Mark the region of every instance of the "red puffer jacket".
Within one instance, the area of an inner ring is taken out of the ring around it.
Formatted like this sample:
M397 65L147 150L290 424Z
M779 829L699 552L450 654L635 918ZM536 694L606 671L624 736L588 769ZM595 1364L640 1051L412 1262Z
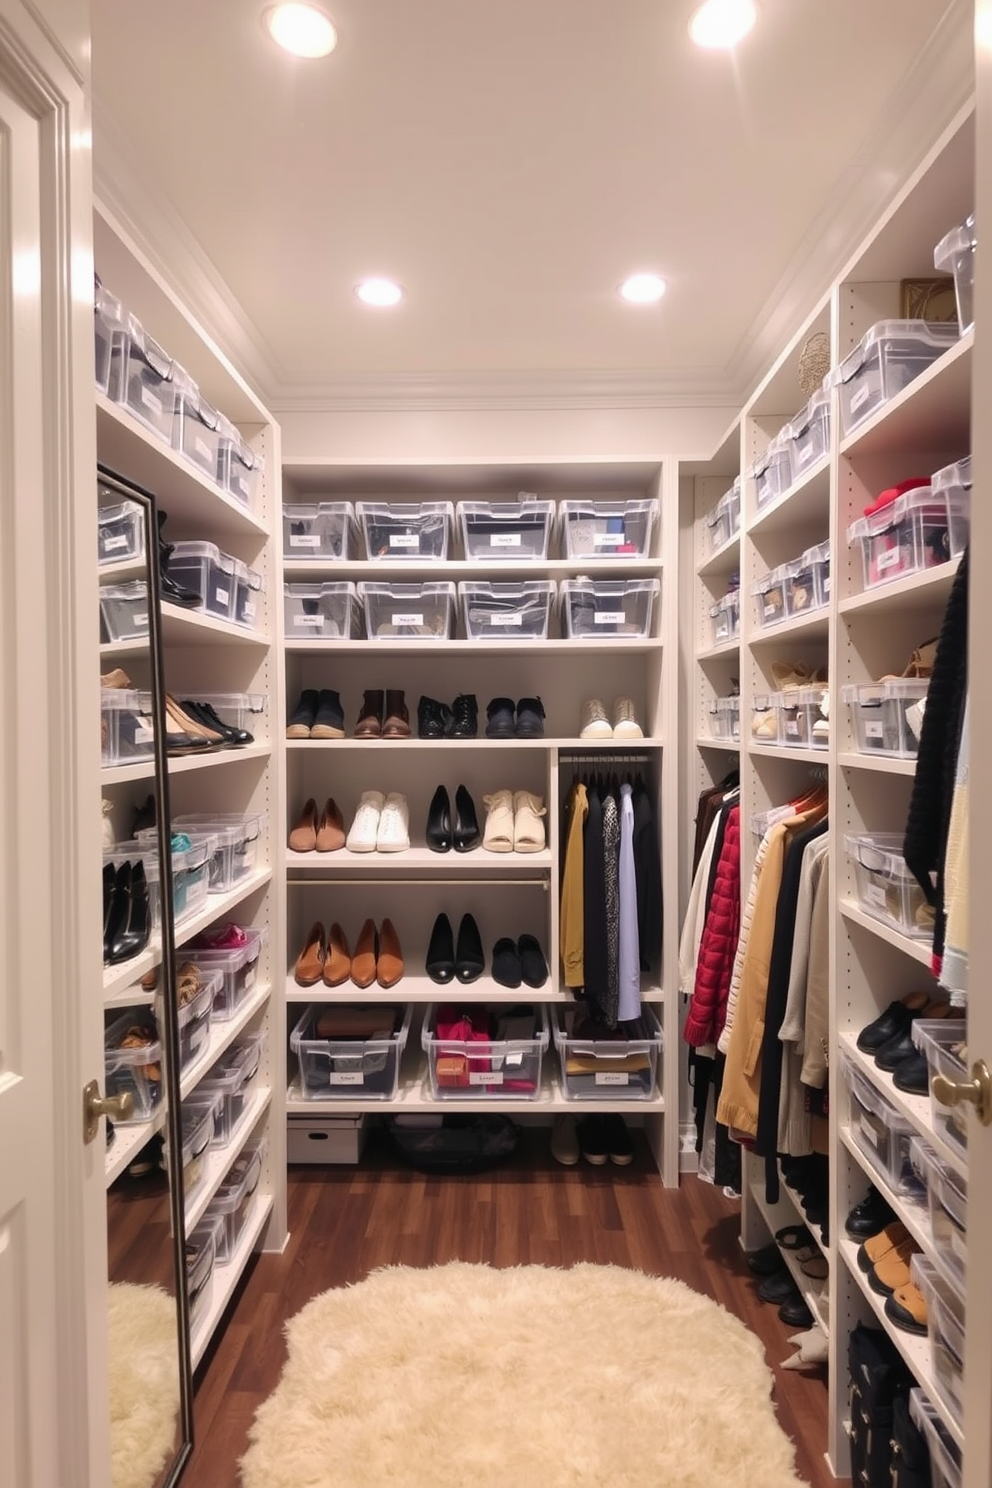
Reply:
M728 997L739 934L741 903L740 850L740 808L736 806L730 810L725 826L723 841L699 950L694 988L683 1036L694 1047L715 1043L724 1027Z

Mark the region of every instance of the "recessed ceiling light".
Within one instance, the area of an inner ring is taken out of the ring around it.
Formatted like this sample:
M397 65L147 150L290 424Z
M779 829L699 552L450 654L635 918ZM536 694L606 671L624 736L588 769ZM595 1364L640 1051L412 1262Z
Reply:
M695 44L705 49L731 49L751 30L757 20L757 7L753 0L707 0L693 15L689 24L690 35Z
M337 43L337 33L328 16L316 6L308 3L282 3L269 7L264 14L265 24L274 41L286 51L296 56L313 59L327 56L334 50Z
M396 282L383 278L371 278L356 285L355 293L364 304L376 307L390 307L396 305L403 297L402 288Z
M651 304L661 299L666 289L665 280L653 273L638 273L631 276L620 285L619 292L624 299L633 304Z

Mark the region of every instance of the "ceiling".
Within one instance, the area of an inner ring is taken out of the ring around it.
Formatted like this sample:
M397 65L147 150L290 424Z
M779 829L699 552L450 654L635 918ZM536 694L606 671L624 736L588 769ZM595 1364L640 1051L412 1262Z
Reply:
M866 191L875 215L896 184L884 173L885 141L919 102L938 70L931 60L968 21L962 0L760 0L760 23L734 54L698 52L687 36L688 0L324 0L340 32L337 51L323 62L299 62L278 51L261 28L262 0L169 0L168 25L152 0L92 0L96 188L117 193L168 261L193 263L240 325L266 393L313 390L357 377L622 374L723 391L747 376L747 351L774 320L778 344L810 304L811 288L824 289L847 243L834 225ZM621 302L615 288L628 273L645 268L664 274L670 289L659 305L640 309ZM356 301L354 284L371 273L397 278L407 295L395 311L370 310ZM931 139L946 120L930 116Z

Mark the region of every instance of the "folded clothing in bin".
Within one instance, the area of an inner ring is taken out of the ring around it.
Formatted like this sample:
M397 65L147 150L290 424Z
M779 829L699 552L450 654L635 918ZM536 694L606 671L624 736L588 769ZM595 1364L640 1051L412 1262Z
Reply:
M529 1004L492 1008L476 1005L462 1007L452 1004L438 1005L432 1031L430 1014L423 1034L430 1057L433 1082L437 1090L472 1090L474 1094L485 1093L487 1087L497 1087L500 1095L534 1096L540 1084L540 1053L547 1036L539 1011Z

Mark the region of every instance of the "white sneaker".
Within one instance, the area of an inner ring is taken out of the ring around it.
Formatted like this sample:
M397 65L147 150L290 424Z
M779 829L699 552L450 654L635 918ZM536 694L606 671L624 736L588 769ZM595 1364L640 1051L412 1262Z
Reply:
M390 793L386 798L379 819L375 843L376 850L380 852L398 852L410 848L408 803L405 796L399 793Z
M613 718L613 737L631 739L644 737L642 728L636 719L633 701L628 698L619 698L614 701Z
M596 698L584 700L582 712L582 725L580 731L580 738L600 739L613 737L613 730L602 702Z
M385 800L383 793L375 790L362 793L354 819L346 838L346 849L355 852L371 852L376 850L379 823Z

